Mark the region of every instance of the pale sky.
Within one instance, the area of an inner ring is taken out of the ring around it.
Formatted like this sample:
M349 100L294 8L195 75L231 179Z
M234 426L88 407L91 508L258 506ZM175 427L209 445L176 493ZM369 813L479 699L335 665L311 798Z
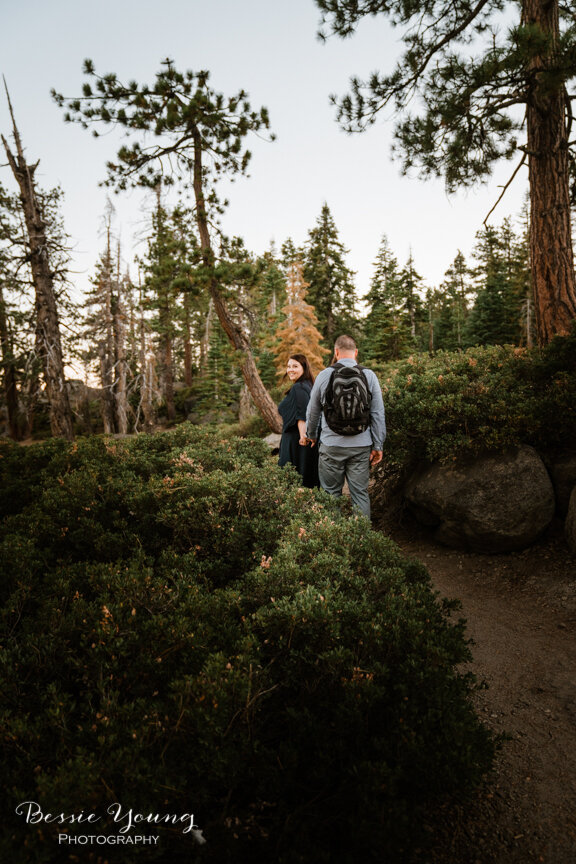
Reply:
M225 191L231 201L222 225L227 234L242 236L249 251L259 254L291 237L297 246L304 243L326 200L348 252L347 264L357 273L356 284L360 295L368 291L375 257L384 234L402 267L412 249L415 266L429 287L439 284L459 249L469 258L476 234L515 166L504 163L487 186L448 197L441 182L401 176L399 163L390 160L392 117L383 115L367 133L350 136L339 130L328 95L346 93L350 75L366 76L374 70L390 70L399 51L398 34L377 17L365 20L354 37L345 41L333 37L324 45L316 37L320 16L314 0L100 0L97 4L80 0L25 0L17 4L3 1L0 41L0 70L5 76L29 162L41 161L36 177L45 188L61 185L65 194L63 217L74 247L72 280L85 288L103 244L101 229L107 191L97 186L105 176L105 162L115 155L119 138L113 134L94 139L90 133L62 121L63 113L50 98L51 87L68 96L81 95L83 59L92 58L99 73L116 72L121 79L152 83L163 59L170 57L180 70L210 69L212 87L228 96L244 88L254 108L266 105L277 140L272 144L254 139L247 143L253 154L248 179L242 178ZM133 237L143 231L143 194L134 192L112 196L127 263L133 259ZM527 187L527 172L523 170L492 217L494 225L519 214ZM6 100L0 93L0 129L7 138L11 132ZM3 167L0 178L5 187L15 190L9 169Z

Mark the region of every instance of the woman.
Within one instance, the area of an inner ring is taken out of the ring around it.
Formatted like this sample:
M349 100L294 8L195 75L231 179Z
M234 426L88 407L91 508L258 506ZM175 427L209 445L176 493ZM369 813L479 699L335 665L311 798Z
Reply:
M286 376L293 384L277 408L283 420L283 427L279 453L279 466L292 463L301 475L303 486L310 488L319 486L318 475L318 449L308 445L306 434L306 412L314 380L307 358L302 354L292 354L287 363Z

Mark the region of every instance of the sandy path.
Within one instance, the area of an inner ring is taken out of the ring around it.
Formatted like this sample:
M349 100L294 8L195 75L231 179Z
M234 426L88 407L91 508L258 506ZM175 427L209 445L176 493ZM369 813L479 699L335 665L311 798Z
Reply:
M548 539L525 552L512 555L483 556L444 549L417 532L395 537L406 553L425 563L440 594L461 599L469 636L474 640L472 668L479 678L486 680L489 688L478 693L478 711L494 730L508 735L487 786L465 807L460 807L448 817L434 861L450 864L515 864L576 864L576 558L570 555L560 535Z

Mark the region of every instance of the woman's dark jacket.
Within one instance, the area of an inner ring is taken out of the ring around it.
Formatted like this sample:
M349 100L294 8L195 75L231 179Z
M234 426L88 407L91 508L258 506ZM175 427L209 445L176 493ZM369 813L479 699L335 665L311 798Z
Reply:
M306 381L296 381L278 406L278 409L283 421L283 426L279 454L279 465L282 466L288 463L294 464L302 478L303 485L310 488L319 485L318 478L318 447L303 446L299 444L300 436L298 425L298 420L306 421L306 412L312 388L312 382Z

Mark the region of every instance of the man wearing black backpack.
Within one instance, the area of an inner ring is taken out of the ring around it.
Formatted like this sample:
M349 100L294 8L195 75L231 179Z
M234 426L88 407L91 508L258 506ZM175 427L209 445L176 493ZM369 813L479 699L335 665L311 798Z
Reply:
M376 373L357 364L358 349L352 337L341 335L335 342L334 352L336 363L318 374L311 393L307 413L307 437L313 447L319 439L319 477L321 487L330 494L341 495L345 479L348 484L353 505L370 519L370 501L368 493L370 466L378 464L382 459L383 442L386 436L385 415L381 388Z

